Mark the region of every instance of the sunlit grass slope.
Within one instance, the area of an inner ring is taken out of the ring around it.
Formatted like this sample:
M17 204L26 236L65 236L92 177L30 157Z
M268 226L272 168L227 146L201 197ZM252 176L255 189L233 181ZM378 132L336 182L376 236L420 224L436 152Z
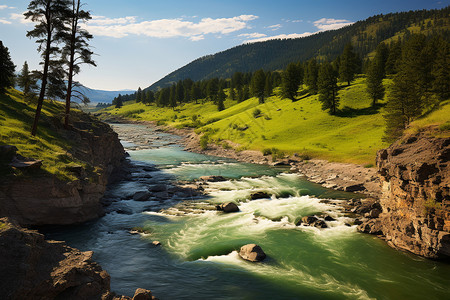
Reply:
M340 100L339 111L334 117L321 109L321 104L318 100L318 95L305 95L295 102L275 96L267 98L264 104L259 104L255 97L239 103L229 100L225 103L226 109L218 113L216 105L209 102L202 104L187 104L175 109L159 108L153 105L148 106L138 103L127 105L119 109L111 108L106 111L109 113L142 120L150 120L176 127L182 127L187 126L196 127L197 132L204 132L208 134L209 140L217 143L226 140L239 144L238 148L260 150L276 148L289 154L297 153L328 160L366 164L373 164L376 156L376 151L389 145L382 142L382 138L385 128L385 121L383 117L384 107L384 101L374 108L366 92L365 78L359 77L350 86L342 85L339 94ZM445 110L441 109L427 116L420 126L431 123L433 119L447 120ZM386 79L384 83L388 91L391 79ZM255 114L255 110L261 110L260 115Z
M62 104L55 102L45 101L43 107L37 135L33 138L30 133L32 123L34 119L35 105L27 104L23 99L22 93L13 89L9 89L6 94L0 95L0 145L15 145L18 149L18 153L23 156L36 159L43 160L43 164L41 169L40 175L51 174L57 175L60 179L74 179L66 168L69 164L74 164L74 160L68 152L72 146L70 142L59 135L51 124L56 117L62 119L64 108ZM84 165L81 161L76 164ZM16 175L27 175L21 174L16 172Z

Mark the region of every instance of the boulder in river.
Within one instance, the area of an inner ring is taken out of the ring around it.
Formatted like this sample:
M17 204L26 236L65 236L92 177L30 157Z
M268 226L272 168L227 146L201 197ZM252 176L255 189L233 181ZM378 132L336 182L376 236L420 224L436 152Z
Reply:
M207 182L222 182L228 180L222 176L216 175L211 175L209 176L202 176L201 175L200 180Z
M225 213L238 212L239 210L238 206L234 203L232 202L228 202L220 205L217 205L216 208L217 210L225 212Z
M268 193L263 191L259 191L259 192L252 193L250 196L251 200L254 200L267 198L271 198L271 195Z
M136 192L133 196L133 200L138 201L146 201L150 198L151 194L147 191L138 191L140 192Z
M152 192L163 192L167 191L167 186L163 184L155 184L157 185L153 185L148 188L149 191Z
M155 298L153 297L152 296L152 292L149 290L144 289L140 288L139 288L137 289L136 289L135 293L132 299L133 300L150 300Z
M241 247L239 252L239 256L245 260L253 262L259 262L265 259L266 255L260 246L255 244L248 244Z
M296 224L297 226L301 225L312 226L318 228L328 228L328 227L324 221L317 218L318 217L312 216L304 216L306 217L302 217L302 219Z

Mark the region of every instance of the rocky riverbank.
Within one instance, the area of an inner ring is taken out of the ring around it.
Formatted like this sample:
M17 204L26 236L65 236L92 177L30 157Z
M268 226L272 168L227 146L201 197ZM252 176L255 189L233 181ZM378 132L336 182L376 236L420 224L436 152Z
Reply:
M33 230L22 228L7 218L0 218L0 263L2 272L0 272L0 298L5 299L88 299L121 300L129 299L142 300L157 299L147 290L138 289L133 298L114 294L110 290L110 275L92 260L93 251L82 252L68 246L63 242L45 240L43 235Z
M77 165L72 165L64 167L77 178L71 181L60 180L56 175L46 174L38 174L32 170L23 169L24 176L6 176L0 180L0 216L8 216L23 226L55 225L64 225L84 222L101 216L103 212L101 201L107 184L120 174L120 168L125 157L125 153L116 133L112 130L110 126L84 114L80 118L69 130L65 130L56 122L55 128L63 139L72 141L74 145L68 152L71 157L87 164L88 168ZM9 159L2 159L3 164L7 165L12 161L25 160L16 153L18 149L11 145L8 149Z

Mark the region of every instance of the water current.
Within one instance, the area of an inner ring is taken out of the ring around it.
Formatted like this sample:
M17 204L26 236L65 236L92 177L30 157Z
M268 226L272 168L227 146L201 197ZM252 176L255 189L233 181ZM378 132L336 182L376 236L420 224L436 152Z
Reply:
M111 276L111 288L115 293L131 295L137 287L149 289L160 299L450 299L450 264L425 259L392 249L383 241L375 237L358 233L355 226L348 226L351 220L336 203L322 200L356 198L355 194L332 191L307 181L298 174L291 174L288 169L242 163L232 160L187 152L180 146L178 137L139 125L113 125L120 135L134 165L132 177L110 187L105 196L106 200L112 202L103 218L77 226L50 229L46 234L49 238L67 241L69 245L85 251L94 250L94 258ZM181 182L187 184L205 175L222 175L227 181L204 184L204 196L195 196L181 189L177 192L161 194L146 201L133 201L132 194L157 186L165 186L169 190ZM256 243L264 249L268 257L263 263L250 263L239 258L237 251L241 246L250 243ZM332 216L336 221L326 222L329 228L323 229L294 225L298 219L311 214ZM239 205L240 212L227 214L214 210L214 204L232 201ZM267 192L271 197L249 201L250 194L259 191ZM132 227L141 227L148 233L130 234ZM145 147L137 145L133 138L144 141ZM153 246L152 241L160 241L163 246Z

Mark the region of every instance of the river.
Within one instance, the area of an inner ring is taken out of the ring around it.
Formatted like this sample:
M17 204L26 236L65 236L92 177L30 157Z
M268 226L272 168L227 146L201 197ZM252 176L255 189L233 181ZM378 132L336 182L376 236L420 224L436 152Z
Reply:
M178 137L139 125L113 125L120 134L134 167L131 179L110 186L104 198L110 202L105 217L77 226L54 228L45 233L48 238L66 241L71 246L84 251L94 250L94 258L111 276L111 291L131 296L138 287L149 289L160 299L450 299L450 264L429 260L390 248L385 242L373 236L358 233L355 226L348 226L351 220L334 201L322 201L328 199L355 199L355 194L332 191L307 181L297 174L292 174L285 168L240 163L236 161L187 152L180 146ZM205 195L201 196L179 192L146 201L133 201L132 194L157 186L175 187L181 180L186 184L204 175L222 175L227 181L204 184ZM263 263L252 263L241 260L236 252L243 244L255 243L261 246L268 256ZM311 214L332 216L336 221L326 222L329 228L323 229L294 225L298 219ZM226 214L214 210L214 205L228 201L237 202L241 212ZM247 200L254 191L266 191L273 197L251 201ZM139 146L130 139L130 132L134 132L134 137L146 143L145 147ZM130 234L132 227L142 227L147 234ZM163 246L153 246L152 241L159 241Z

